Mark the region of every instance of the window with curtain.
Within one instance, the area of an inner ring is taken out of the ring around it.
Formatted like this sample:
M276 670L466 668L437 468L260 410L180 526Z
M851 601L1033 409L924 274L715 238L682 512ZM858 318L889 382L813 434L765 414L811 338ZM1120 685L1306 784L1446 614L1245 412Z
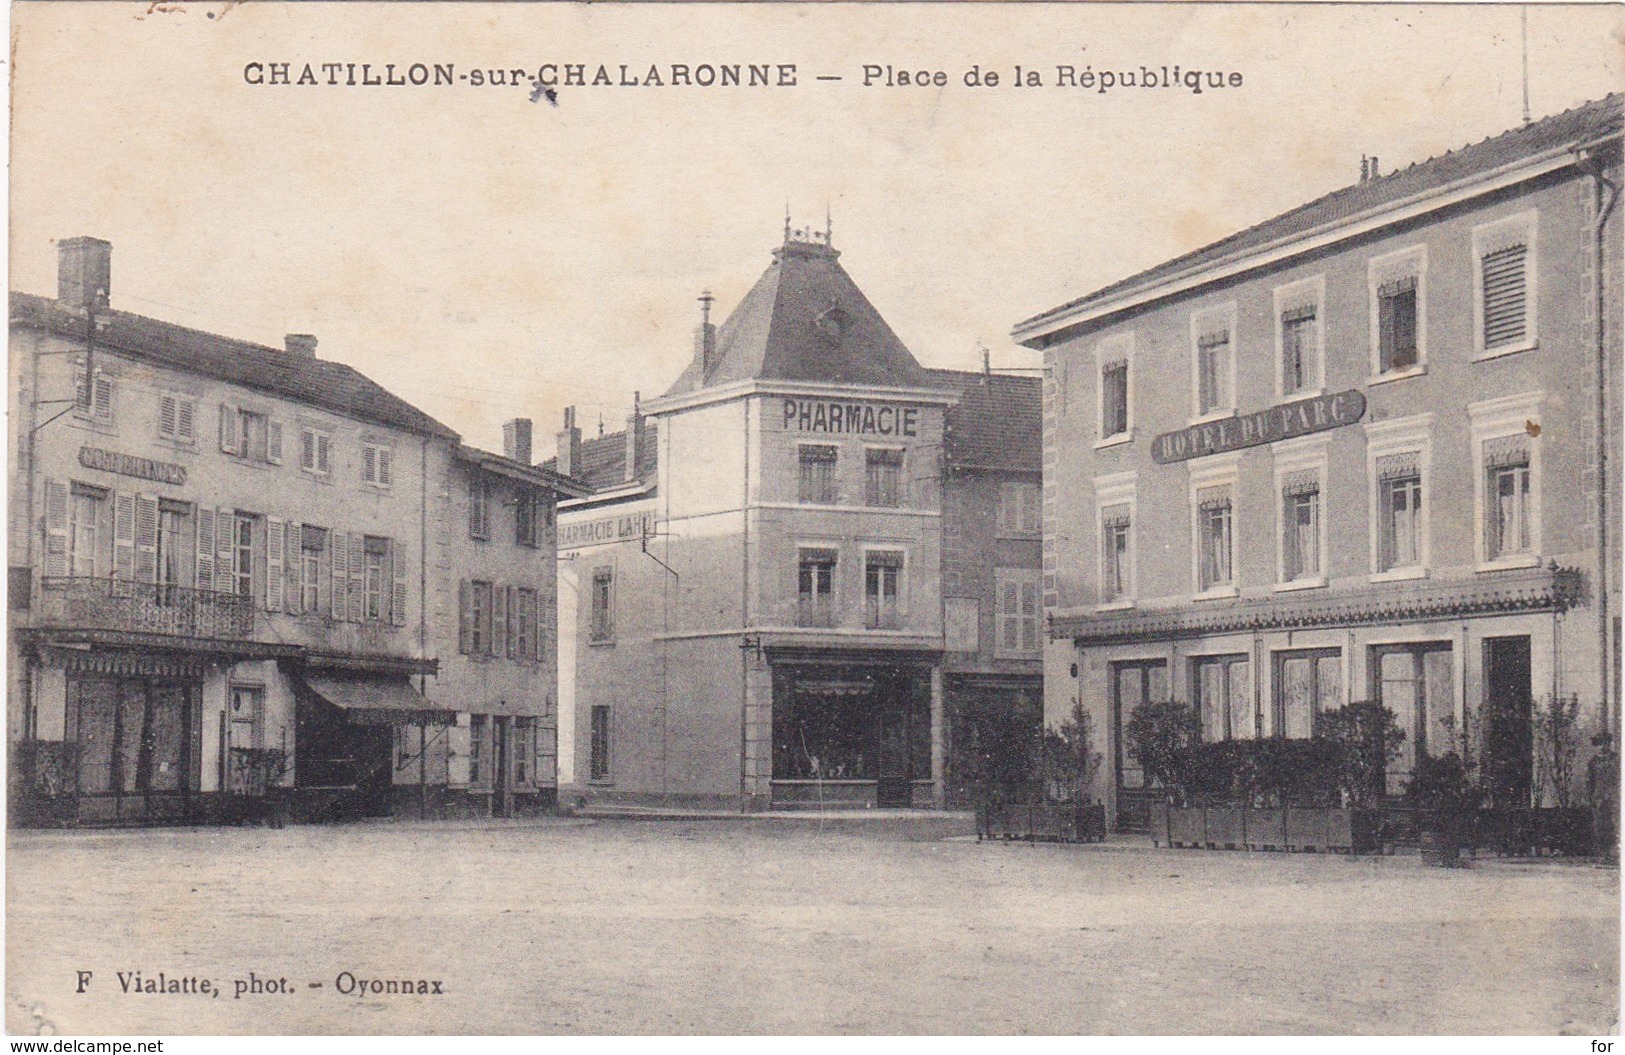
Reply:
M1244 655L1211 656L1192 659L1193 697L1199 713L1204 740L1251 739L1256 737L1249 659Z
M1515 435L1487 441L1483 446L1486 478L1485 525L1486 558L1491 560L1532 552L1530 503L1531 481L1529 440L1526 435Z
M865 579L866 583L866 626L870 628L897 628L900 624L899 591L904 554L896 552L872 552L866 555Z
M1105 507L1101 512L1102 568L1101 602L1107 603L1132 596L1132 586L1129 543L1131 526L1130 507L1126 504Z
M1229 409L1233 404L1229 389L1229 361L1231 342L1229 329L1227 328L1202 334L1197 341L1198 390L1198 415L1204 415Z
M1129 363L1125 358L1103 364L1101 378L1102 393L1101 412L1101 438L1106 439L1127 433L1129 428L1128 401Z
M1283 480L1282 547L1282 569L1284 582L1319 578L1321 573L1320 480L1316 470L1303 470L1289 475Z
M834 550L817 549L802 551L799 558L798 581L798 625L806 627L829 627L834 625L833 587L837 556Z
M1412 274L1384 283L1377 290L1379 360L1380 372L1387 373L1407 369L1418 364L1418 280Z
M1379 570L1384 571L1420 565L1422 557L1421 513L1423 497L1417 454L1402 454L1381 458L1378 463L1379 529Z
M1315 368L1315 360L1318 356L1317 339L1317 306L1310 304L1286 310L1281 317L1282 375L1282 394L1289 396L1312 387Z
M1199 590L1204 591L1233 585L1232 506L1229 487L1203 488L1198 491L1198 556Z
M1274 728L1276 734L1290 739L1305 739L1314 735L1317 716L1325 711L1342 706L1342 655L1337 649L1315 649L1275 653Z

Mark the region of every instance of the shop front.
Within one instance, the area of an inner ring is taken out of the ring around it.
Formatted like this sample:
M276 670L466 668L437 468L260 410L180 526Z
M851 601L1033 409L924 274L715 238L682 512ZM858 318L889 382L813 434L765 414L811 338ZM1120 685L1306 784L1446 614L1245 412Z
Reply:
M772 805L779 808L815 807L902 808L932 803L932 670L925 661L887 656L859 659L832 655L776 659L773 666L773 730Z

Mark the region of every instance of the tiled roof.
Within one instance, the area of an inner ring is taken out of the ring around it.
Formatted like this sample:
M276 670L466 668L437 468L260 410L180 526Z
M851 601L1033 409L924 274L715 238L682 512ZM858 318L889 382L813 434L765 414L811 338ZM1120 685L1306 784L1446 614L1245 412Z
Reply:
M586 486L592 492L611 490L630 484L625 475L626 433L622 430L581 441L580 462L568 478ZM644 441L639 452L637 477L639 481L652 484L655 480L658 463L656 419L648 418L645 422ZM557 473L557 457L542 462L540 467L549 472Z
M233 339L122 311L110 310L97 315L105 324L97 330L96 345L159 366L192 372L326 410L343 416L408 431L455 439L455 432L345 364L292 354L284 350ZM12 291L10 298L11 322L83 340L87 321L70 313L52 298Z
M698 362L692 361L666 395L675 395L746 379L787 380L875 386L912 387L922 384L922 370L916 360L838 262L839 252L822 243L787 241L773 253L773 262L717 331L714 363L702 379Z
M924 370L929 387L956 389L961 395L961 402L947 411L946 459L951 467L980 468L1039 473L1042 463L1041 383L1040 378L940 369Z
M1016 324L1018 332L1167 279L1359 215L1567 146L1592 142L1622 133L1622 95L1616 93L1490 138L1331 193L1199 249L1173 259Z

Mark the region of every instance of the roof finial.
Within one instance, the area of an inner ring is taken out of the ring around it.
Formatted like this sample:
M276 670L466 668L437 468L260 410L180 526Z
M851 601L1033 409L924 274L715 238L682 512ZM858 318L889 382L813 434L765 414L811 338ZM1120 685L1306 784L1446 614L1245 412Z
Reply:
M787 198L785 210L784 233L784 240L787 244L791 239L791 222L790 205Z
M711 310L711 306L714 300L712 293L708 290L703 290L698 299L702 307L702 325L709 325L709 319Z
M605 434L605 425L602 413L600 410L598 425L598 437L603 438Z
M832 215L829 201L826 199L826 229L824 233L824 240L826 245L832 245Z

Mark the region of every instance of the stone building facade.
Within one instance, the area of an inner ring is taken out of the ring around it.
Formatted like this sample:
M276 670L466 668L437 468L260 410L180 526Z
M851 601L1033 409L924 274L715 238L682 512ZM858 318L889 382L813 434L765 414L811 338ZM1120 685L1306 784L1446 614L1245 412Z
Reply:
M1620 363L1620 99L1617 95L1386 175L1366 172L1359 183L1017 325L1017 339L1044 352L1046 709L1052 720L1079 700L1095 715L1107 757L1099 788L1121 828L1140 826L1155 795L1126 746L1124 730L1137 705L1169 698L1197 705L1205 739L1310 736L1319 713L1351 701L1377 700L1395 711L1407 737L1387 790L1401 793L1420 755L1455 751L1481 768L1505 805L1552 800L1534 758L1530 718L1553 699L1578 698L1583 735L1618 735L1620 489L1613 471Z

